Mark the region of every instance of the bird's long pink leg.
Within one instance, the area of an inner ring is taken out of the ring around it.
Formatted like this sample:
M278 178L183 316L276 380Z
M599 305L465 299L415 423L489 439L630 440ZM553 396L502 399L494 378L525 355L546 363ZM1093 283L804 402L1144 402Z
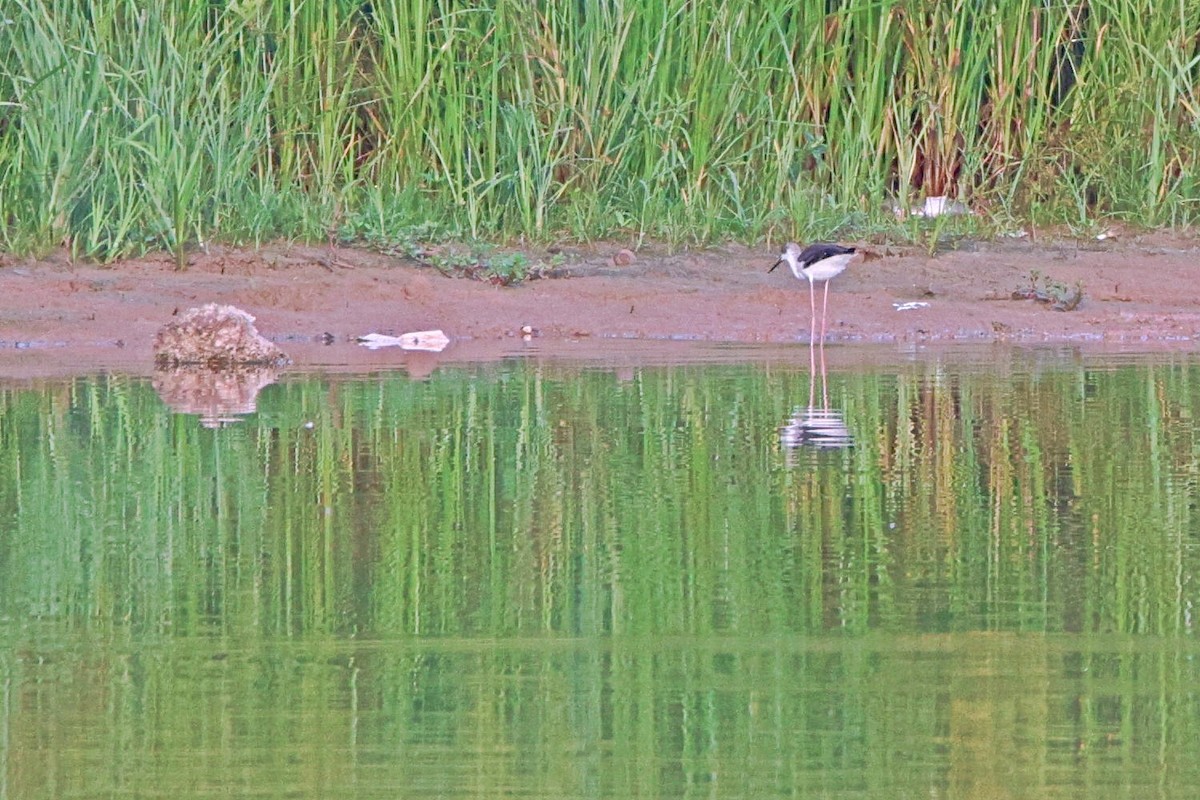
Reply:
M808 407L813 409L815 401L816 361L816 354L815 343L810 336L809 348L810 352L810 390Z
M810 277L809 281L810 285L810 343L815 338L816 330L815 301L815 294L814 283Z
M822 339L820 350L820 362L823 408L828 410L829 404L827 374L824 345L824 340Z
M821 338L822 344L824 341L827 325L827 308L829 281L825 281L823 301L822 321Z

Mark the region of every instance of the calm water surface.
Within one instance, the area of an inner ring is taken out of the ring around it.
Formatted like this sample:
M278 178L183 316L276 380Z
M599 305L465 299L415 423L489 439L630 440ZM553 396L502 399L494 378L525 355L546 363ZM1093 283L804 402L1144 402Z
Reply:
M1194 798L1200 776L1200 646L1196 634L1200 540L1200 359L1102 360L1046 351L994 351L987 362L900 357L886 370L830 368L827 393L811 388L806 350L793 359L612 369L521 361L486 367L441 368L420 382L401 374L289 377L261 392L256 413L221 429L170 410L150 382L113 375L0 389L0 797L449 797Z

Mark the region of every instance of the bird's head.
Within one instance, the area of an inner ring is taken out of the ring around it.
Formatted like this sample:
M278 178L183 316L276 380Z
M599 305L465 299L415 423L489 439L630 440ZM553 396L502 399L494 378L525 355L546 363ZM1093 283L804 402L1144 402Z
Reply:
M797 244L793 242L788 242L784 250L768 271L769 273L774 271L780 264L787 263L792 267L793 271L797 268L799 256L802 251L801 247Z

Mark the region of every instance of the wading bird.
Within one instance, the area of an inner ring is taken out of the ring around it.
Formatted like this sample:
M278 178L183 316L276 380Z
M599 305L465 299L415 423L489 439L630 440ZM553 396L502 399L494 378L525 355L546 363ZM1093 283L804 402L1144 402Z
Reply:
M815 337L816 325L815 292L814 284L819 281L825 284L822 312L820 342L824 342L827 320L827 306L829 281L841 273L856 256L856 248L829 243L817 243L802 249L798 244L789 242L777 261L767 272L771 272L782 263L787 262L795 278L808 280L810 287L810 299L811 319L810 342Z

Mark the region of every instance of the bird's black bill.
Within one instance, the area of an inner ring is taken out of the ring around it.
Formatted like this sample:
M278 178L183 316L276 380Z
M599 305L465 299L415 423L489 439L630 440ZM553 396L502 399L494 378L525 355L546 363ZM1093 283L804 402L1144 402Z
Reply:
M774 271L784 260L783 258L779 258L774 264L768 271L769 273Z

